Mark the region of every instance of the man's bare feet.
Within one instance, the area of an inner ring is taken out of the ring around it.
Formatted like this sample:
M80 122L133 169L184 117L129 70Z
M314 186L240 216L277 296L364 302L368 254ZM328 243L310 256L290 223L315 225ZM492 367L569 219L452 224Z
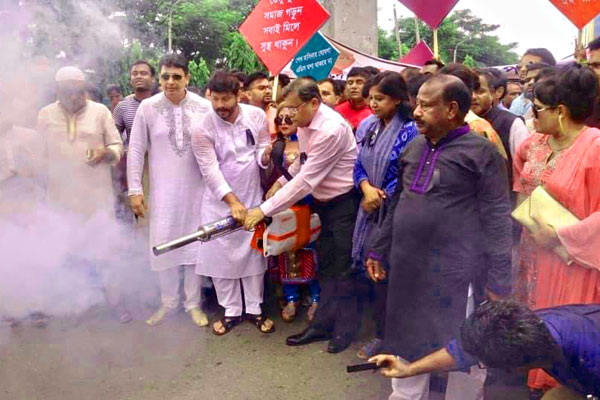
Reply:
M146 322L147 325L152 326L160 324L165 318L175 313L175 309L170 309L164 306L161 306Z
M204 327L208 325L209 321L207 315L199 308L194 308L189 311L190 317L194 323L196 325L200 327Z

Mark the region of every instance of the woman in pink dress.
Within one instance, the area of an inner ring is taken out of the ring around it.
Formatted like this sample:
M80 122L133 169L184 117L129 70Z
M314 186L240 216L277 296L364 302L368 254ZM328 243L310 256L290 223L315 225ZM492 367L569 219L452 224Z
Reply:
M580 221L574 225L556 230L546 221L537 221L540 226L540 232L534 235L524 230L521 242L521 258L514 295L533 309L537 309L566 304L600 303L600 130L587 127L583 122L591 115L598 91L598 85L595 75L589 68L574 63L565 66L536 83L533 108L536 130L520 146L514 159L515 191L519 193L519 201L523 201L538 186L543 185L550 195L573 213ZM551 378L540 370L532 370L529 376L529 386L535 389L546 389L558 385ZM566 250L572 262L566 263L551 250L560 243Z

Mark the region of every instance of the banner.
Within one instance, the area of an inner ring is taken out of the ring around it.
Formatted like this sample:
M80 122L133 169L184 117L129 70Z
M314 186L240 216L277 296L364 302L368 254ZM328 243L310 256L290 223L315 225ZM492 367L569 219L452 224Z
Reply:
M415 65L421 67L425 65L425 62L434 58L434 54L427 44L421 40L417 45L410 50L407 54L400 58L399 62L407 64Z
M329 43L321 33L317 32L301 50L294 57L291 68L295 75L299 77L310 76L318 81L328 77L337 60L339 55L339 51Z
M576 26L580 31L587 24L600 14L600 1L596 0L550 0L551 3Z
M317 0L260 0L256 6L239 28L239 32L243 35L262 62L273 75L278 74L282 69L307 42L313 35L329 18L329 13L321 6Z
M400 0L398 1L412 11L417 17L423 21L433 29L437 28L458 2L458 0Z

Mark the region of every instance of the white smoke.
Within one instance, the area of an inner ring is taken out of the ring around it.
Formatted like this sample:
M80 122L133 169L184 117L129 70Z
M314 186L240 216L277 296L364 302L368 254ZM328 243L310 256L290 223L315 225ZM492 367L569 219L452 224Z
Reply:
M46 133L33 131L39 109L55 99L52 95L56 70L63 65L77 65L93 76L101 73L107 57L119 57L122 43L121 29L117 20L110 18L111 1L76 0L54 1L0 1L0 66L0 188L0 317L22 318L33 312L39 311L55 316L75 316L96 305L105 304L105 286L120 284L122 297L147 302L149 297L155 297L155 278L149 269L147 234L145 230L115 222L113 207L86 219L68 210L57 209L45 202L47 162L44 145ZM63 175L67 181L71 172L65 168ZM85 202L87 193L82 192L80 201Z

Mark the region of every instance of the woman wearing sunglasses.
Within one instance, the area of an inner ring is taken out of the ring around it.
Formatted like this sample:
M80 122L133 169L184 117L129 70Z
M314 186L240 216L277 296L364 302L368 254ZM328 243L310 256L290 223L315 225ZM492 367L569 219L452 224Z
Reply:
M363 96L368 98L374 115L363 121L358 127L359 153L354 172L355 186L361 190L362 198L354 231L352 255L356 269L364 270L364 264L370 244L369 239L374 237L379 223L384 220L387 199L391 198L396 188L398 175L397 160L407 143L419 134L411 115L408 91L405 81L397 72L383 72L368 80L363 89ZM366 265L368 275L373 284L375 302L376 338L361 348L357 355L362 360L377 354L381 347L383 338L385 313L385 305L387 293L386 270L375 270L371 265Z
M298 140L296 133L297 127L292 120L290 109L285 106L285 102L278 105L275 123L277 134L277 141L285 141L284 157L282 165L286 170L300 155ZM294 284L282 282L283 293L286 303L281 312L282 319L286 322L292 322L295 318L297 313L297 309L300 303L299 284ZM317 279L313 279L307 284L309 293L310 303L307 313L308 321L312 320L318 306L320 289ZM270 176L268 188L282 175L281 171L273 169ZM283 265L277 265L277 270L280 277L285 274ZM284 277L281 281L285 281Z
M592 113L598 91L598 84L592 69L573 63L556 70L555 74L540 79L534 86L534 99L532 108L536 130L520 146L514 159L514 190L519 193L519 200L523 201L536 187L543 185L547 192L580 220L577 224L558 229L544 221L537 221L540 229L538 233L532 234L524 230L521 241L521 257L515 291L518 298L534 310L566 304L583 304L600 303L600 130L586 126L584 122ZM539 369L529 374L529 385L539 390L555 386L555 382ZM572 263L568 264L551 250L559 244L565 248Z

